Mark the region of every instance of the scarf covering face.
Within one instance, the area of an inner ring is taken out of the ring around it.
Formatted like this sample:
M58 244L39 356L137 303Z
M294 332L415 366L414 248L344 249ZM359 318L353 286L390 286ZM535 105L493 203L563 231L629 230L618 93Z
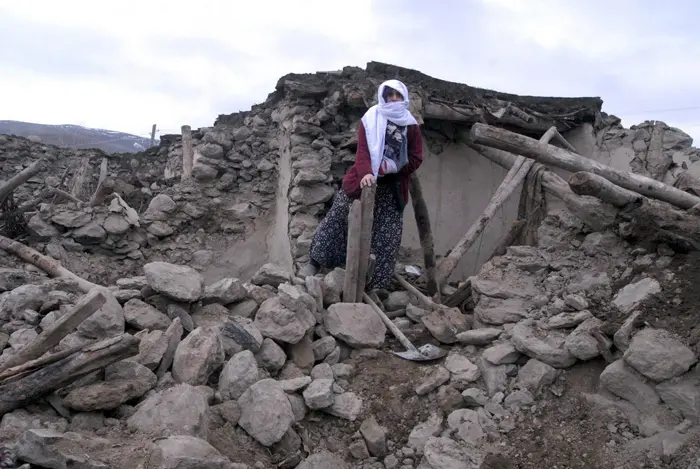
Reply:
M405 126L418 124L416 120L409 111L408 89L403 83L397 80L387 80L378 87L378 104L369 108L362 118L362 122L365 129L368 147L371 160L371 167L373 175L377 177L384 156L386 132L388 120L399 126ZM387 103L382 96L386 86L396 90L404 97L403 101ZM407 160L407 155L402 160L403 165ZM397 166L396 171L402 168Z

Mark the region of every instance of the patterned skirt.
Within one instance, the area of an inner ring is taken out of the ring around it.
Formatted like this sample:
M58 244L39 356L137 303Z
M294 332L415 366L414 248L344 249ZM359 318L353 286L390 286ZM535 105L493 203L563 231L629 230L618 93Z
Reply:
M376 289L388 288L393 276L397 254L401 244L403 224L403 212L398 209L393 193L389 185L378 185L376 192L373 228L371 242L371 253L375 255L376 261L372 279L366 286L367 292ZM352 201L342 189L337 192L331 208L319 225L310 245L310 257L320 265L327 268L344 267L346 262L348 218Z

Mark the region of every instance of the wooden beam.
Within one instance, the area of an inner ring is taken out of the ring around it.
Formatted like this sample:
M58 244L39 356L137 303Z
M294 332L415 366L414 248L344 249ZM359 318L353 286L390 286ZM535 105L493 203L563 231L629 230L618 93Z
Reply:
M23 364L27 362L38 358L55 346L66 336L74 330L81 323L106 303L106 297L100 292L96 290L92 290L78 301L71 311L62 316L43 331L34 341L11 355L5 360L0 362L0 371Z
M370 264L371 245L373 228L376 188L376 184L362 188L361 199L361 218L360 241L358 253L357 288L356 286L355 302L361 303L368 279L368 272Z
M189 180L192 176L193 162L194 157L191 130L190 125L184 125L181 127L182 137L182 168L181 181Z
M54 260L23 244L3 236L0 236L0 248L9 253L13 254L22 260L42 270L52 277L57 278L65 278L76 282L81 291L86 293L95 288L105 288L88 281L78 276L64 267Z
M78 378L138 353L139 339L126 333L116 337L107 339L88 346L72 355L50 364L19 379L6 383L0 383L0 417L68 384Z
M421 184L419 178L416 173L412 173L409 189L420 242L423 253L424 265L426 270L427 290L431 296L440 295L439 286L436 277L436 264L434 248L434 242L428 209L424 198Z
M568 150L539 142L535 139L499 128L476 122L472 127L470 134L470 138L473 142L531 158L541 163L551 165L571 172L586 171L602 176L617 185L644 195L664 201L681 208L687 209L692 207L700 202L700 198L659 181L640 175L620 170L590 159Z
M594 196L617 207L624 207L631 203L639 202L643 196L634 192L616 185L602 177L592 173L582 171L574 174L570 177L568 183L573 192L579 195Z
M362 230L362 203L360 199L352 201L348 217L348 226L346 252L346 256L345 275L343 293L343 301L347 303L355 303L357 298L358 290L359 258L360 254Z

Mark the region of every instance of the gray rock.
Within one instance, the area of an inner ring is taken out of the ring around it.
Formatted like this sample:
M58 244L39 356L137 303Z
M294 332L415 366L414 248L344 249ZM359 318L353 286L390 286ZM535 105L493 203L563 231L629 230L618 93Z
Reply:
M387 440L387 429L378 424L374 416L370 416L361 423L360 432L365 440L367 445L368 450L371 455L377 457L382 457L388 455Z
M543 337L535 331L535 329L522 323L518 323L511 329L511 341L518 351L533 358L535 358L556 368L566 368L571 366L575 363L576 359L564 346L565 336L558 336L556 331L552 331Z
M661 288L660 284L655 280L651 278L645 278L635 283L626 285L617 293L612 302L621 312L626 313L631 311L642 302L648 298L660 292Z
M432 437L427 440L424 449L424 459L421 465L421 469L479 469L483 461L485 454L483 450L479 448L464 442L458 442L449 438L441 437Z
M125 321L124 312L122 307L112 293L106 288L98 287L99 291L105 296L106 300L104 305L79 325L77 329L80 334L91 339L102 339L119 335L123 333L125 329Z
M439 413L432 413L426 421L420 423L414 427L410 433L408 440L408 446L414 450L418 455L422 455L426 444L428 440L439 435L442 431L444 419Z
M294 416L290 402L279 384L274 379L264 379L257 382L247 389L239 399L238 402L242 411L241 417L238 423L247 433L264 446L269 446L280 441L291 425L294 420Z
M202 300L206 303L218 303L224 305L238 302L247 298L248 296L248 292L244 287L242 282L236 278L224 278L213 284L205 287L204 294Z
M479 421L479 414L475 411L471 409L458 409L448 414L447 421L448 428L454 432L459 439L474 446L480 446L486 439L486 434Z
M552 329L565 329L577 327L580 324L594 316L589 311L579 311L575 312L566 312L560 313L550 318L547 324L547 328Z
M165 262L158 261L146 264L143 268L149 285L152 289L162 294L179 301L188 302L194 302L200 299L204 293L204 281L202 276L195 269L185 266L177 265Z
M231 462L206 441L189 435L178 435L156 440L152 445L144 469L231 469Z
M515 348L511 342L500 342L484 350L482 357L492 365L500 365L514 363L518 360L521 355Z
M233 356L226 364L219 377L219 391L223 400L237 399L253 384L259 380L260 376L256 360L252 352L247 349Z
M208 420L209 398L202 388L194 387L187 384L179 384L164 391L152 395L140 404L135 412L127 421L127 426L131 429L160 436L181 435L190 435L205 439L208 435Z
M175 352L172 368L173 378L178 382L190 384L194 386L206 384L210 376L222 366L225 358L223 346L221 339L216 331L210 329L196 328L186 338L179 343Z
M298 465L296 469L349 469L352 467L339 456L326 450L322 450L310 455Z
M536 359L531 359L519 369L515 386L520 389L528 389L534 396L541 390L551 385L558 378L560 371L553 367Z
M503 392L506 388L508 382L507 369L507 365L494 365L490 363L482 357L476 363L480 371L485 384L488 395L492 396L499 392Z
M259 352L264 340L262 334L255 326L253 322L249 319L237 316L233 316L224 322L220 330L223 337L232 339L243 348L254 353Z
M156 376L147 368L134 361L127 360L117 363L107 368L104 382L100 382L77 388L69 392L62 402L69 408L84 412L115 409L121 405L133 399L141 397L154 387L157 382Z
M264 337L268 337L275 340L292 344L299 342L316 324L316 319L310 311L295 312L283 306L280 302L280 298L276 296L264 301L260 306L256 314L254 324Z
M280 267L270 263L266 263L256 273L251 280L251 283L258 286L269 285L276 287L283 283L291 281L291 275Z
M247 299L233 305L229 305L229 310L232 315L248 318L252 318L258 309L259 305L254 299Z
M142 218L147 221L153 221L158 220L162 221L168 218L168 215L176 210L177 206L173 199L164 194L158 194L150 201L149 205L144 213Z
M700 422L700 369L697 365L693 370L683 375L665 382L661 383L656 386L656 391L666 405L682 414L688 420L696 424Z
M464 389L471 383L479 379L481 375L479 368L477 366L464 356L453 353L448 356L444 362L444 366L451 374L450 382L456 389Z
M474 345L481 346L488 345L499 337L503 333L503 329L491 328L479 328L458 333L457 338L460 343L467 345Z
M313 410L325 409L333 405L334 401L333 384L333 379L314 379L304 390L302 394L307 407Z
M23 286L29 286L29 277L28 273L21 269L1 268L0 266L0 293L13 290L16 288ZM1 307L0 311L2 311Z
M74 468L95 469L109 469L108 465L90 456L94 452L111 447L112 442L103 438L91 437L72 432L62 433L51 430L37 429L30 429L23 433L16 446L15 450L18 458L33 465L54 469Z
M330 306L325 317L325 326L330 334L355 348L373 347L378 348L384 344L386 332L386 326L369 305L358 303L337 303Z
M52 216L51 220L54 224L71 229L78 228L87 225L92 219L92 215L82 211L61 211Z
M333 405L327 408L323 409L323 411L331 415L351 421L355 421L361 412L363 403L362 399L353 392L344 392L335 396Z
M336 346L336 342L335 338L331 336L327 336L317 340L312 343L312 348L314 355L316 361L323 360L327 356L334 350Z
M430 368L425 376L415 388L416 394L420 396L427 394L444 384L450 379L450 372L443 366L438 365Z
M573 331L567 337L565 343L566 348L572 355L580 360L589 360L596 357L600 354L598 342L590 332L599 330L602 325L602 321L595 317L591 317L582 323ZM612 346L612 342L606 338L603 338L608 349Z
M607 366L600 376L600 384L605 388L614 394L630 402L639 410L645 410L658 404L660 400L653 387L648 384L646 379L626 364L624 360L620 359Z
M490 400L486 394L483 390L476 388L470 388L462 391L462 397L466 405L470 407L477 407L484 406Z
M282 369L287 359L286 355L283 349L275 342L271 339L267 338L264 339L260 350L256 356L261 366L269 372L271 373L275 373Z
M635 334L624 356L625 362L645 376L657 382L671 379L688 371L697 361L695 354L677 338L664 329L646 328Z
M155 369L161 361L168 347L168 339L165 335L165 332L161 330L153 330L140 336L139 353L137 359L138 363L143 365L150 369Z
M0 296L0 320L7 321L18 316L26 309L38 310L44 302L48 293L46 288L38 285L26 284L15 288L7 294Z
M172 322L168 316L152 306L139 299L131 299L124 304L123 309L125 319L127 324L137 329L157 330L166 330Z

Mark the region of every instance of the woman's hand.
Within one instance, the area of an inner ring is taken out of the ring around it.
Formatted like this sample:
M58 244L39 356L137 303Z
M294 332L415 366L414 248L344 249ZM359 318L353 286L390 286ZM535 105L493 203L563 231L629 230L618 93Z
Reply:
M367 174L361 179L360 186L362 188L373 185L376 181L376 177L375 176L371 174Z

